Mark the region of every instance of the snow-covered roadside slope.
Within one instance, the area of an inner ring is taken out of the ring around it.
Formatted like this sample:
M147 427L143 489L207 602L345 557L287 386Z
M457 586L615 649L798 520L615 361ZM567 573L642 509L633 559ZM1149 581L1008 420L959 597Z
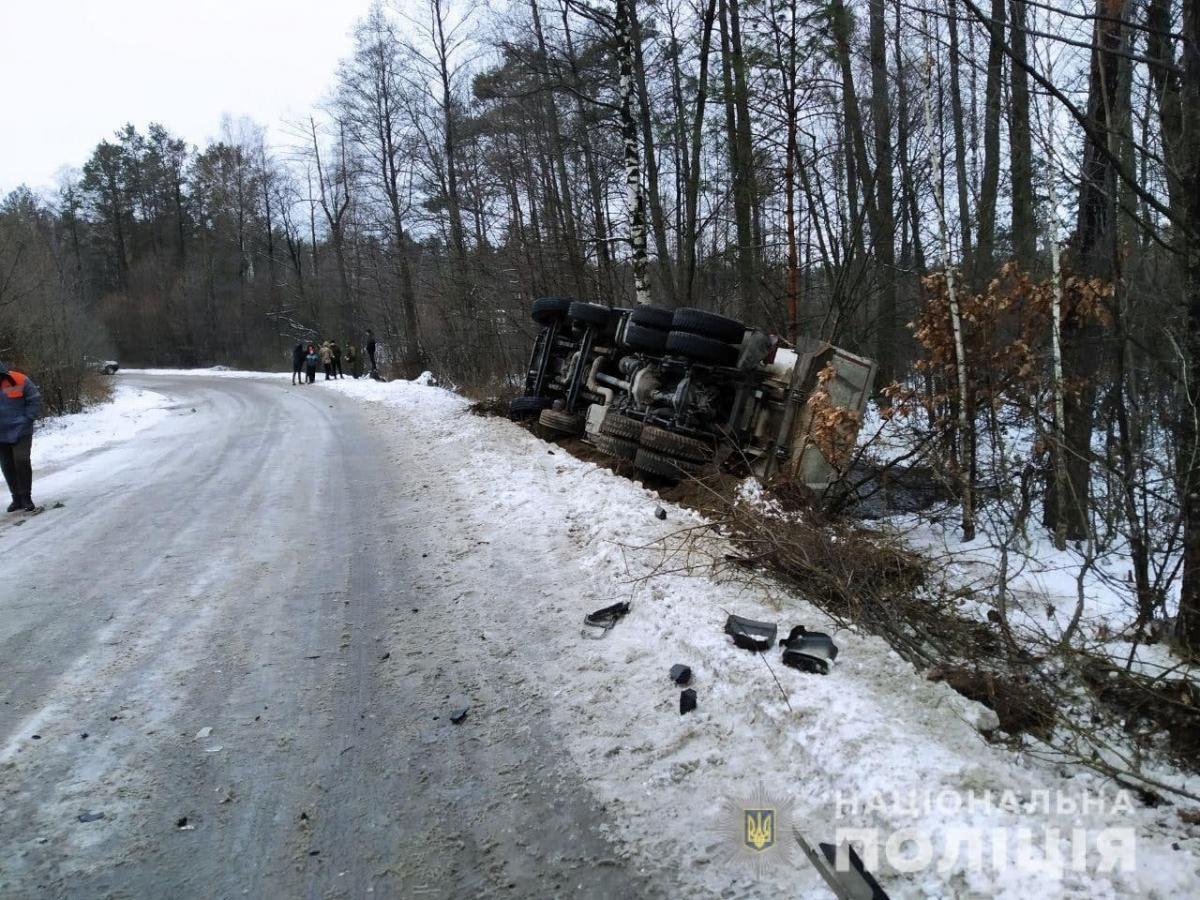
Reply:
M111 400L80 413L44 419L38 423L32 447L32 459L36 475L40 469L60 466L100 447L128 440L141 431L157 423L168 414L169 398L156 392L118 383L114 388Z
M631 481L558 451L513 424L470 416L465 400L431 386L347 380L323 386L380 405L385 425L423 436L421 458L397 462L399 476L438 477L464 502L467 515L445 516L445 528L468 529L478 549L455 562L453 575L464 582L487 583L482 614L493 623L489 640L524 640L519 616L506 615L504 601L533 608L559 640L552 667L530 674L555 695L556 730L570 736L566 748L599 800L624 824L616 835L636 858L677 870L680 896L830 896L799 854L756 872L739 857L741 817L728 806L763 791L813 842L834 840L838 828L875 828L880 845L893 841L874 868L894 898L1175 898L1192 896L1200 874L1200 828L1180 822L1177 809L1112 801L1112 788L1088 771L1055 770L986 743L975 728L987 713L944 685L923 680L881 640L845 631L833 633L842 653L828 678L781 667L777 650L759 657L735 648L721 631L727 612L780 622L781 636L794 624L828 631L831 623L798 596L773 596L770 587L708 576L702 559L663 551L680 543L679 530L704 527L698 514L666 503L666 522L653 517L659 498ZM602 641L587 640L579 634L585 613L623 598L633 600L633 611ZM692 666L700 708L685 717L678 713L679 690L666 677L674 662ZM1096 842L1133 840L1134 865L1125 851L1105 855L1116 871L1106 871ZM700 553L721 553L725 546L715 537L702 540ZM522 589L518 597L502 582L507 571ZM1086 858L1071 857L1086 844Z

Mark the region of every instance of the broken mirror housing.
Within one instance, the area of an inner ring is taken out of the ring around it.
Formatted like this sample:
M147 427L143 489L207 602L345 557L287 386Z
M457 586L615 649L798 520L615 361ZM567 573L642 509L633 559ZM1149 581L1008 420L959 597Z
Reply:
M727 619L724 629L726 634L731 636L736 646L756 652L765 651L773 645L777 634L777 624L762 622L730 614Z
M784 664L809 673L826 675L829 671L829 663L837 658L838 648L829 635L822 632L809 632L802 626L795 626L786 638L780 640L780 646L784 647L783 660Z

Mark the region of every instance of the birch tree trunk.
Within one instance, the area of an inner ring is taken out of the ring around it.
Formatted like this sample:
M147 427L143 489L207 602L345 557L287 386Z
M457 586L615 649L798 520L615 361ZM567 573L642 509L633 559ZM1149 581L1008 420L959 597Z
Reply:
M1053 283L1054 288L1053 295L1051 323L1054 411L1054 444L1056 449L1053 454L1055 490L1057 496L1064 496L1067 480L1064 449L1065 403L1064 399L1061 324L1063 297L1061 267L1061 253L1056 221L1052 224L1051 243ZM1066 549L1066 536L1065 521L1060 517L1054 530L1054 542L1057 549L1062 550Z
M635 51L631 15L632 0L617 0L615 23L619 57L619 70L620 118L623 138L628 210L630 222L630 239L636 301L640 305L650 304L650 294L647 276L647 244L645 202L641 181L640 153L638 124L633 109L635 87L634 80Z
M896 314L895 225L893 163L891 123L891 104L888 87L885 17L885 0L870 0L870 52L875 163L876 215L872 225L872 245L875 257L879 301L876 322L876 355L879 382L886 385L896 378L896 347L897 341Z

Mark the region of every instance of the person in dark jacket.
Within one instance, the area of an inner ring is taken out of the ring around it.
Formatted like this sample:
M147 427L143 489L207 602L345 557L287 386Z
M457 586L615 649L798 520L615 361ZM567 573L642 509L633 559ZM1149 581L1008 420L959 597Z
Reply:
M367 333L366 351L370 359L370 369L371 373L377 373L376 350L376 341L372 330L368 328Z
M353 378L358 379L361 375L360 360L352 341L348 341L346 349L346 361L350 369Z
M293 349L292 354L292 363L293 367L292 380L293 385L299 384L303 382L303 370L306 353L306 349L303 342L298 342Z
M37 510L31 496L32 479L31 446L35 420L40 416L42 407L40 390L32 379L0 362L0 466L12 497L12 503L7 507L8 512Z
M310 342L307 347L307 351L305 357L305 363L306 383L311 384L315 382L316 377L317 367L321 360L320 354L315 344Z
M331 344L332 365L335 378L344 378L342 363L342 349L336 341Z

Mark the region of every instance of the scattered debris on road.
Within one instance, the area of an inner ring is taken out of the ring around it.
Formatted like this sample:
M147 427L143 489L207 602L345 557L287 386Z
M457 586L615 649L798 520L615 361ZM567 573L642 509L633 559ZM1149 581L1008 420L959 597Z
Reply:
M733 639L735 645L743 649L759 652L769 649L774 643L777 633L777 625L773 623L761 622L730 614L727 619L724 629Z
M666 520L667 516L665 509L661 506L656 506L654 513L655 517L660 520Z
M461 707L451 712L450 721L455 724L459 724L464 721L467 716L469 707Z
M106 818L105 812L96 812L86 811L77 816L78 821L82 823L87 823L102 820Z
M195 739L202 739L206 738L210 736L213 730L211 726L205 726L198 731L195 735Z
M692 672L689 666L681 664L675 664L670 668L669 676L675 684L683 686L691 682Z
M839 900L891 900L866 867L848 841L839 848L827 843L821 843L819 854L798 830L793 832L794 837L804 854Z
M697 695L695 690L691 688L687 688L681 692L679 705L680 709L680 714L683 715L695 710L697 707Z
M619 602L595 611L585 617L584 623L586 627L599 630L599 634L589 635L585 628L584 635L588 637L603 638L631 609L629 602Z
M807 672L825 675L829 673L829 663L836 659L839 650L829 635L822 632L809 632L801 625L793 628L788 637L780 641L780 646L784 647L783 658L784 664Z

